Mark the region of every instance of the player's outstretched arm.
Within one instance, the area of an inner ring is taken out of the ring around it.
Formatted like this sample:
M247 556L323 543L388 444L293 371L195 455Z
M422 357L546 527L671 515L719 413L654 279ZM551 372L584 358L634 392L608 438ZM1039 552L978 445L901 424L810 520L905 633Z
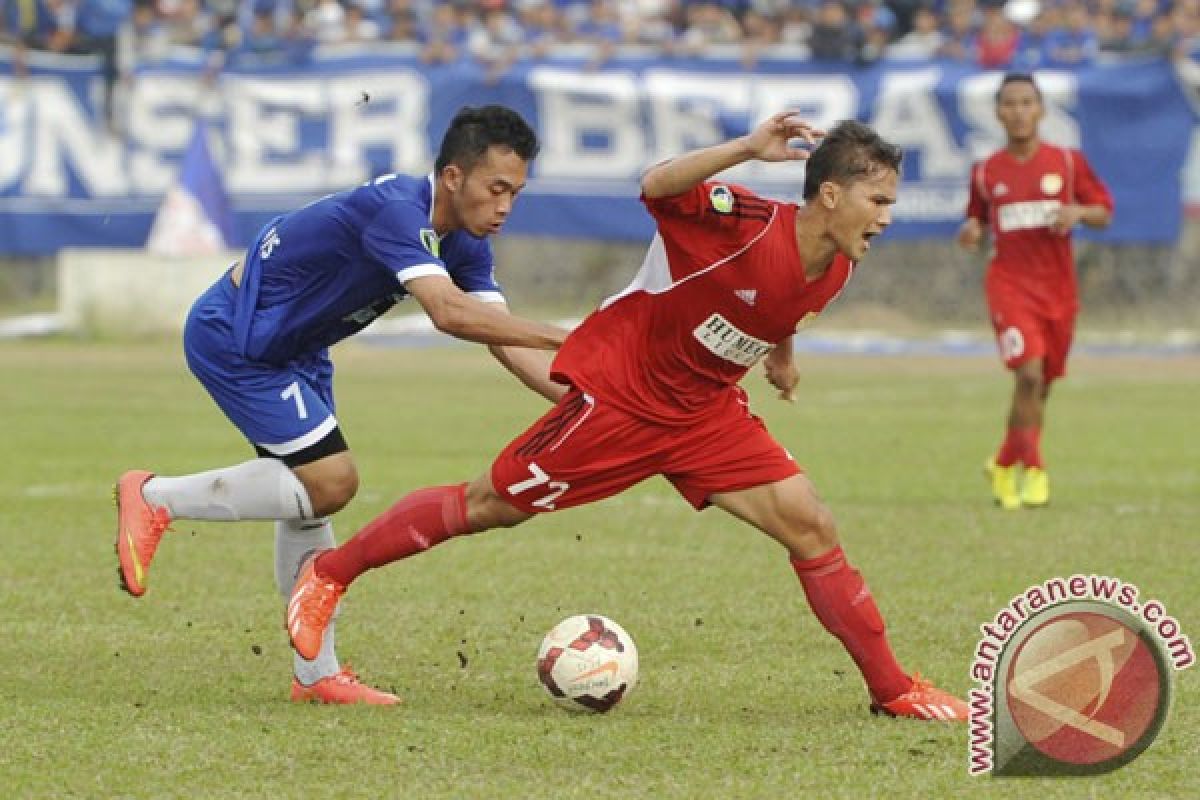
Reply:
M771 116L749 134L712 146L691 151L681 156L655 165L644 174L641 183L642 193L649 198L679 195L724 170L750 160L773 162L806 159L810 152L804 148L794 146L790 143L800 138L811 146L824 134L788 110Z
M568 387L550 380L550 369L554 355L545 351L522 347L495 345L487 345L491 354L526 387L548 399L552 403L556 403L566 392ZM506 313L511 313L505 303L492 303L491 306Z
M566 393L568 387L551 380L549 374L553 356L545 351L521 347L489 345L489 350L497 360L528 388L555 403Z
M492 345L509 345L545 350L557 350L569 332L559 327L515 316L481 301L463 292L447 277L430 275L412 279L405 284L405 288L421 305L439 331L463 340Z

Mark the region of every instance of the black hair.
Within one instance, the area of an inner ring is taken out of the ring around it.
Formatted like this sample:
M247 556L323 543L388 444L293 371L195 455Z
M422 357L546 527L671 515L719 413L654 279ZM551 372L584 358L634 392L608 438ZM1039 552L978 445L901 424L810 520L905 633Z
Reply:
M1000 101L1002 90L1010 84L1025 83L1032 86L1040 103L1042 96L1041 90L1031 73L1019 72L1010 72L1005 74L995 94L995 99L997 103Z
M870 127L854 120L844 120L835 125L812 152L807 162L803 194L805 200L810 201L816 196L822 184L828 180L841 185L847 185L881 167L899 172L903 154L900 148L884 139Z
M507 107L496 105L488 105L480 107L463 107L457 112L443 138L435 164L435 172L439 173L452 162L468 173L484 156L491 146L507 147L527 163L538 154L539 146L536 134L520 115Z

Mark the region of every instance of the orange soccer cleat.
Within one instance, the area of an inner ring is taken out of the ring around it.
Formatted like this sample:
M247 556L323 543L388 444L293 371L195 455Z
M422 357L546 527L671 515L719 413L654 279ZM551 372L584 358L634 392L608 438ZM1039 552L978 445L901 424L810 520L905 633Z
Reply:
M119 562L118 575L122 588L136 598L145 594L147 573L163 534L168 530L171 518L166 508L152 506L143 498L142 487L154 474L143 470L134 470L122 474L114 488L114 497L118 513L118 526L116 538L116 550Z
M345 591L345 586L332 580L317 575L314 568L317 557L324 551L318 551L308 558L302 566L287 606L285 625L294 648L305 660L312 660L316 658L320 650L324 634L336 610L338 602Z
M870 709L873 714L936 721L967 721L969 716L968 706L963 700L934 686L918 674L914 674L912 687L906 692L890 701L883 703L872 702Z
M360 704L388 706L400 703L400 698L393 694L363 684L347 664L336 674L319 680L310 686L304 686L293 676L291 688L291 701L296 702L313 702L329 704Z

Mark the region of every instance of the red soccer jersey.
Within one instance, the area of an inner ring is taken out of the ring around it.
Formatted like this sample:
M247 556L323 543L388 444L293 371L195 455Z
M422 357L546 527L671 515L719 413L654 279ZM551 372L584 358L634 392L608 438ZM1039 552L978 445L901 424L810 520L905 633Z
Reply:
M1077 307L1076 282L1070 235L1057 235L1049 227L1052 215L1065 204L1104 205L1111 211L1113 206L1109 192L1079 151L1042 144L1028 160L1020 161L1005 149L1000 150L973 167L967 215L990 226L994 250L987 277L988 292L1012 295L1029 299L1040 312L1055 318L1073 313Z
M554 361L552 374L635 415L663 424L683 425L738 402L730 388L776 344L794 333L805 318L820 311L844 288L854 265L839 253L822 277L808 283L798 252L795 230L797 205L760 198L740 186L710 182L673 197L642 199L659 226L642 266L629 287L606 302L569 336Z

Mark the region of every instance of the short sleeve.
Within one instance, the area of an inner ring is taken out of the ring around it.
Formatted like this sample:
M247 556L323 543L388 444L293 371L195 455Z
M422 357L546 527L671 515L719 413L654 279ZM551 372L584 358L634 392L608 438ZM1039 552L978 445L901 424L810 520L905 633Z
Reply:
M1110 192L1102 181L1094 172L1085 156L1079 150L1070 150L1070 156L1073 162L1075 179L1074 202L1083 205L1102 205L1111 212L1114 206Z
M494 258L490 242L486 239L476 239L461 231L455 233L444 242L445 248L443 254L451 280L463 291L484 302L505 302L503 292L495 277L494 270Z
M678 195L650 198L643 194L640 199L655 219L661 219L665 217L680 219L686 219L690 218L698 220L702 218L708 195L708 184L702 183Z
M393 202L385 205L363 231L362 241L365 251L369 257L394 273L401 283L427 275L448 275L447 267L439 254L438 240L431 226L420 209L405 203Z
M672 276L675 281L733 255L761 236L775 217L780 204L760 197L740 186L718 182L705 182L683 193L669 197L649 198L642 196L642 201L653 216L666 253Z
M970 174L967 209L966 216L986 223L988 219L988 203L984 191L984 164L980 162L973 165Z
M702 183L680 194L666 197L648 198L643 194L641 199L656 221L659 232L669 244L675 239L681 244L695 238L701 238L709 242L740 243L759 231L774 215L774 204L739 185L711 181Z

